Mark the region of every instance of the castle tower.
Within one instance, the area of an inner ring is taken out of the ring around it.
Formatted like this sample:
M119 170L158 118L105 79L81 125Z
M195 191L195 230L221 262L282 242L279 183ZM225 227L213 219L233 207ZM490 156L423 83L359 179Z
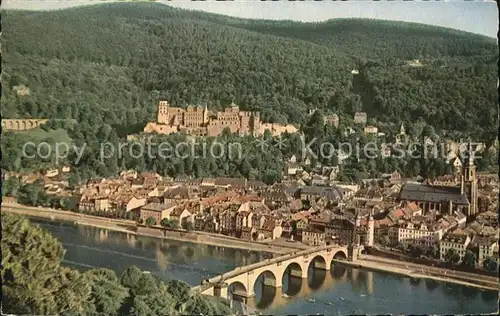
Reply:
M209 121L208 110L206 103L203 111L203 125L207 125Z
M366 241L365 245L371 247L373 246L374 242L374 226L373 209L370 213L368 220L368 227L367 232Z
M477 212L477 205L478 199L477 186L476 167L474 163L474 155L475 151L472 149L472 145L469 143L466 160L463 163L463 169L461 177L461 193L466 195L469 200L470 204L469 210L467 216L475 215Z
M168 124L169 122L169 105L168 101L160 101L158 106L157 121L158 124Z

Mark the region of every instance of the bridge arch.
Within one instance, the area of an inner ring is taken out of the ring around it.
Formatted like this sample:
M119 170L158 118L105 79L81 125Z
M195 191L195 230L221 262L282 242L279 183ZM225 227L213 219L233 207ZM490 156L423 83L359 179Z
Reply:
M248 291L244 284L242 282L238 281L234 281L228 285L228 294L232 296L232 298L238 300L243 301L247 296L248 298Z
M306 278L307 276L307 271L304 271L304 270L301 265L297 262L292 262L288 264L283 273L283 277L286 275L288 275L292 277L301 278Z
M329 266L328 265L330 264L324 256L320 254L318 254L311 259L308 269L312 268L314 269L329 270Z
M270 286L274 287L281 286L282 281L281 278L281 274L279 278L275 275L275 273L270 270L264 270L257 275L253 285L254 289L258 282L260 277L262 276L263 278L262 284L265 286Z
M345 251L343 250L340 250L336 251L333 257L333 259L341 260L345 260L347 259L347 255Z

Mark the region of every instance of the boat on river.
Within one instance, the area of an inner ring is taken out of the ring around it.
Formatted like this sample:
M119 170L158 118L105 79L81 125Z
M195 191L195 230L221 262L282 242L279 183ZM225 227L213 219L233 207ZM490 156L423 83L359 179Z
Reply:
M308 297L307 302L314 303L317 301L313 298L309 298Z

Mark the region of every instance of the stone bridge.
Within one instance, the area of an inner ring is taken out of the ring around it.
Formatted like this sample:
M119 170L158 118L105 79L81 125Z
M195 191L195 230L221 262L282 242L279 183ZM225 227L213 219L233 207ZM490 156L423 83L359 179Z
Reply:
M48 122L48 119L2 119L1 123L2 129L9 130L18 131L22 131L36 128L45 123Z
M282 287L284 278L286 277L307 279L309 271L313 269L330 270L331 265L334 260L346 260L349 254L347 246L333 245L329 245L295 252L261 262L237 268L234 270L212 278L202 282L200 286L195 287L191 290L201 294L222 297L230 300L230 293L235 298L245 301L249 298L255 296L254 287L257 282L263 278L263 285L278 288ZM357 248L350 254L349 259L356 258L355 253L359 253L360 249Z

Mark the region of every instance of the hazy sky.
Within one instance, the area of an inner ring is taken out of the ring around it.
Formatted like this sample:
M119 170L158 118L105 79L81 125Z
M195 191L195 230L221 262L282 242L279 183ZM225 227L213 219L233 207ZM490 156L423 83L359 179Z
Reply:
M453 28L485 35L496 38L498 27L498 12L496 2L488 0L465 1L461 0L421 1L367 1L362 0L341 2L308 0L299 2L292 2L284 0L273 2L264 2L257 0L235 0L231 2L224 2L212 0L201 1L179 0L159 0L164 3L177 7L204 11L239 17L263 19L288 19L302 21L320 21L334 18L357 17L417 22ZM46 10L82 5L116 1L98 0L2 0L2 8L14 8Z

